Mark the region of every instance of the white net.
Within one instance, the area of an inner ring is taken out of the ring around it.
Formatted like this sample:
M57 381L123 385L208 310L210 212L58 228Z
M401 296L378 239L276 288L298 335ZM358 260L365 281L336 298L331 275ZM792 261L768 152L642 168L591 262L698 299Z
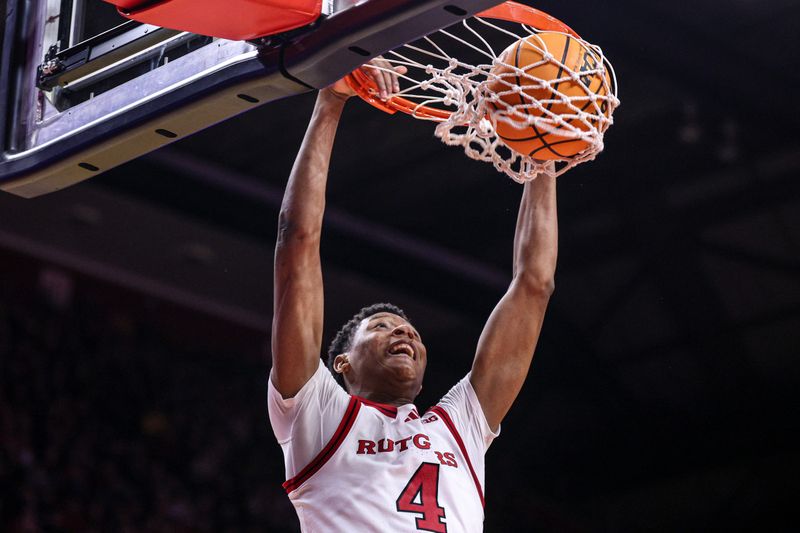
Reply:
M541 29L524 24L474 17L454 27L442 30L385 54L384 58L394 67L405 66L409 71L401 77L401 90L393 95L388 105L418 118L438 122L434 134L448 145L461 146L470 158L492 163L497 170L520 182L529 181L541 173L559 175L581 163L594 159L603 148L603 134L613 122L613 111L618 105L614 72L600 48L576 37L570 37L581 46L583 61L578 65L555 55L549 50ZM527 54L537 60L525 65L518 63L504 51L515 46L528 47ZM524 144L501 139L503 131L532 133ZM537 74L557 72L557 76L537 77ZM566 156L556 145L569 146Z

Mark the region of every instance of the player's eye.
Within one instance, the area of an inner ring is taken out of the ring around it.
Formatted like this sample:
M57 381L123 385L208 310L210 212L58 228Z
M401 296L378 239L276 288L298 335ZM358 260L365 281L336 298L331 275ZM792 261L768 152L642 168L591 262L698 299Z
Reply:
M384 328L388 327L386 323L384 322L377 322L374 327L377 328Z

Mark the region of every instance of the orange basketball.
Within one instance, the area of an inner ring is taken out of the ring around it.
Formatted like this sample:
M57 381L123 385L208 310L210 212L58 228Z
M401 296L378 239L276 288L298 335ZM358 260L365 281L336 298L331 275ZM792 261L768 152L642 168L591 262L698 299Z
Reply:
M580 74L597 68L598 62L602 60L598 53L588 48L579 40L564 33L542 32L519 40L506 49L500 57L506 63L523 70L526 74L544 80L556 80L571 75L565 68L579 74L579 80L569 79L553 84L552 88L539 87L533 79L516 74L514 70L501 63L494 66L491 73L501 77L490 82L489 89L495 93L513 90L515 85L523 87L522 91L501 96L498 102L488 102L494 116L496 111L505 111L511 119L521 122L526 119L525 114L537 116L549 116L546 111L530 107L514 111L510 106L532 103L530 98L540 101L548 111L558 115L575 115L576 111L560 100L559 92L568 97L587 97L592 93L605 97L612 82L606 69L606 84L598 73ZM519 128L500 120L493 120L497 136L512 150L539 160L563 160L580 152L588 146L588 141L558 135L550 133L534 124ZM572 102L579 108L590 114L599 114L589 98ZM590 128L576 117L565 121L585 132ZM603 115L608 116L609 106L605 100L597 100ZM552 61L543 62L545 50L564 66ZM608 124L602 124L599 130L604 131ZM598 119L590 119L592 124L596 124ZM553 122L552 127L560 127Z

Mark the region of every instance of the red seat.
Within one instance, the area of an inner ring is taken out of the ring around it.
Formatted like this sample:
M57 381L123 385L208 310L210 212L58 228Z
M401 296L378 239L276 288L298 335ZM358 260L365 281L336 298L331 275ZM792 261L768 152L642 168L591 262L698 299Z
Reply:
M288 31L312 23L321 15L321 0L163 0L159 1L147 0L104 0L116 6L121 15L137 21L162 27L233 40L247 40Z

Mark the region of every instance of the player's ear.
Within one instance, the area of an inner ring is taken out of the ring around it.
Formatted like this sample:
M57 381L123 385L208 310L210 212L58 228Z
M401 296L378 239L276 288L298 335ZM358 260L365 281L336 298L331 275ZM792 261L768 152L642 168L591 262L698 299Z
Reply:
M347 352L336 356L333 363L333 370L340 374L345 374L350 369L350 365Z

